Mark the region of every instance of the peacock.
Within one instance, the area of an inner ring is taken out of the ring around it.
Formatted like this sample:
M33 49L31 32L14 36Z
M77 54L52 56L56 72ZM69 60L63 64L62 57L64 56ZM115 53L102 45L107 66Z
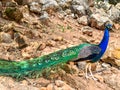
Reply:
M0 75L10 76L14 77L21 76L26 76L33 72L38 72L43 70L49 67L51 67L59 64L64 63L71 61L82 61L89 60L93 63L99 61L102 56L105 52L107 48L109 40L109 30L110 30L112 26L111 24L107 24L105 27L104 35L102 41L97 45L88 43L84 43L76 46L70 47L66 49L61 50L51 53L47 55L42 56L28 60L18 61L20 62L14 61L10 61L2 59L0 59Z

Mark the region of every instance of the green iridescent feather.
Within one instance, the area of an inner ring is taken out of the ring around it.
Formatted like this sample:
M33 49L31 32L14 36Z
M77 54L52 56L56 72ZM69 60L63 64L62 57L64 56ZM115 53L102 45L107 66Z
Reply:
M26 76L33 72L41 71L46 68L48 68L55 65L68 62L69 61L74 60L78 58L78 55L81 49L86 46L90 46L93 44L84 43L86 44L81 44L77 46L72 47L62 50L57 51L53 53L46 55L36 58L35 58L31 60L26 60L18 62L14 61L2 60L1 58L0 63L0 75L4 75L16 77L19 76Z

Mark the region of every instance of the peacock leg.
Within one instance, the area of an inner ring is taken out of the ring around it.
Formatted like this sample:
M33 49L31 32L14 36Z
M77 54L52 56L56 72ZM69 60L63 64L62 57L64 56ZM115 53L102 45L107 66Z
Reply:
M91 63L88 63L86 66L86 68L85 73L86 71L85 75L86 73L85 77L88 78L91 76L93 80L97 80L94 76L91 69ZM88 76L88 75L88 70L90 74L90 76Z
M88 73L88 68L90 63L89 62L86 66L85 71L85 77L88 78L89 78Z
M90 77L91 76L93 80L97 80L94 76L91 69L91 62L89 65L89 69L88 67L90 73Z

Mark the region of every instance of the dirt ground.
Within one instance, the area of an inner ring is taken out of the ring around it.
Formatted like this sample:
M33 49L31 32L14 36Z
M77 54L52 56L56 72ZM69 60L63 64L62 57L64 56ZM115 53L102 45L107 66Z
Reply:
M20 61L33 58L44 55L48 54L55 51L80 44L86 42L97 44L99 43L102 38L103 34L103 30L99 30L78 24L76 20L71 18L72 17L66 17L64 18L58 13L51 15L47 21L41 23L41 21L34 15L24 16L25 18L20 23L16 23L13 21L6 20L2 18L0 18L0 25L1 30L0 35L1 39L0 48L0 58L10 60ZM58 89L61 90L120 90L120 81L119 83L120 76L120 72L118 68L111 64L107 64L105 65L111 66L103 71L94 74L97 79L98 77L98 81L95 81L90 78L91 79L86 79L85 76L77 73L73 74L68 73L61 77L62 78L58 78L55 80L51 80L41 77L40 77L36 79L32 79L26 78L25 80L19 81L19 82L14 79L10 77L0 76L0 90L58 90L56 89L50 88L50 87L51 83L53 86L51 86L52 87L57 86L55 83L56 80L61 80L66 83L69 87L70 88L64 89ZM115 30L110 32L110 40L108 49L103 58L104 60L107 57L111 56L111 52L110 51L118 45L120 45L119 40L120 42L120 38L119 30ZM6 34L6 33L10 35L12 37L10 38L4 35ZM101 66L105 61L103 60L98 66ZM7 42L7 40L9 41L11 40L11 42ZM76 67L78 66L74 65L72 65ZM77 70L79 70L78 67Z

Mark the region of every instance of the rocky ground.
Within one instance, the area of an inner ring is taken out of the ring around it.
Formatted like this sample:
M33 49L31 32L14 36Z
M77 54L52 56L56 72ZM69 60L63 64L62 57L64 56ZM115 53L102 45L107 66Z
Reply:
M27 77L23 80L19 81L10 77L0 76L0 90L120 90L120 80L119 82L120 76L120 37L120 3L114 5L102 2L95 3L94 5L93 0L88 0L88 2L84 0L14 0L0 0L0 58L10 60L20 61L33 58L40 56L45 55L58 50L77 45L81 43L87 42L97 44L99 43L103 36L104 24L108 21L113 24L113 31L110 31L110 40L108 48L106 53L98 63L92 66L97 68L92 72L97 80L93 80L92 78L85 78L85 62L79 62L77 66L76 63L70 62L66 64L64 68L60 69L60 66L56 71L52 69L49 73L49 76L44 76L37 78L31 79Z

